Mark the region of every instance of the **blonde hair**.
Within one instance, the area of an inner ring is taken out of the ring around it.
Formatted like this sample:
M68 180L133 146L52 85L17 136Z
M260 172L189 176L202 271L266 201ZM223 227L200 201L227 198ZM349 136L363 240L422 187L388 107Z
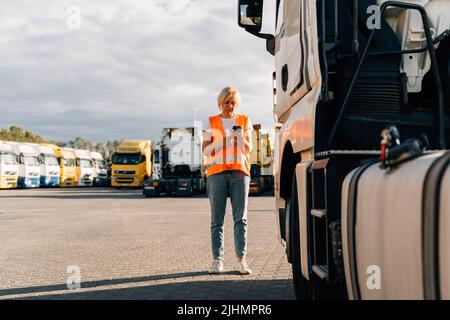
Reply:
M241 102L241 100L239 92L236 88L232 87L225 87L219 94L217 98L217 102L219 109L223 105L225 101L230 95L234 96L237 102L237 106L239 106Z

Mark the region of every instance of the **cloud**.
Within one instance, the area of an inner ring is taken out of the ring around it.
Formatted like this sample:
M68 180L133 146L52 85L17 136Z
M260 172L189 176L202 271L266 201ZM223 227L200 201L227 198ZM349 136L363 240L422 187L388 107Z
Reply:
M240 89L243 102L241 111L250 115L252 122L270 126L273 122L272 117L271 76L273 68L273 57L266 53L264 41L252 36L239 28L236 22L236 2L219 0L189 0L145 1L132 0L66 1L46 0L30 5L29 1L20 0L4 4L0 10L0 41L2 47L0 57L0 127L16 124L50 139L70 140L79 135L97 141L126 138L158 139L162 126L192 125L195 108L199 108L197 118L204 119L209 115L217 112L216 96L224 86L233 85ZM81 10L80 30L70 30L67 26L67 7L77 5Z

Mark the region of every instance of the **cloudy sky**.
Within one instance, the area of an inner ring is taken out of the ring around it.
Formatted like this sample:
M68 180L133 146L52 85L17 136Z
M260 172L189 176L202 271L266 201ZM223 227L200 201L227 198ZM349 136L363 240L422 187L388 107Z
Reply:
M271 87L271 78L274 60L265 50L265 42L247 33L237 26L237 1L233 0L48 0L38 1L16 0L2 3L0 10L0 129L15 124L50 139L66 141L81 136L98 142L115 139L156 139L162 127L193 125L194 109L198 108L197 119L206 119L208 115L217 113L216 96L224 86L235 85L241 92L243 102L240 112L249 114L253 122L267 127L273 125ZM273 28L267 22L264 29Z

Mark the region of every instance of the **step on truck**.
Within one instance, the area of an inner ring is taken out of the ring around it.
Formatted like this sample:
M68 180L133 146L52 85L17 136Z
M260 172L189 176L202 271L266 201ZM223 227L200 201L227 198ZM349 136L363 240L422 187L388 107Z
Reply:
M270 134L266 130L262 130L260 124L254 124L252 134L252 150L250 155L251 167L250 172L251 176L249 192L251 196L261 195L266 192L273 193L273 170L272 149L270 139Z
M151 176L152 170L152 157L151 140L124 140L119 144L117 148L111 156L111 186L116 188L125 187L136 187L140 188L143 187L144 180Z
M450 36L450 1L311 0L238 0L238 25L253 35L266 40L266 50L275 58L275 70L272 74L274 119L281 124L274 153L275 201L278 233L292 267L295 292L298 299L450 299L450 205L448 199L450 184L450 155L447 148L450 140ZM274 12L275 29L273 33L262 33L263 14L270 14L271 10L263 10L263 5L271 4Z
M15 142L6 142L14 148L16 153L18 157L19 167L19 172L18 176L17 185L20 188L38 188L40 185L40 170L39 153L31 146L27 144Z
M155 148L154 157L154 162L157 167L154 171L154 175L144 182L143 195L147 197L164 195L189 196L196 194L204 193L206 189L205 174L205 169L203 163L203 158L201 148L201 132L199 128L193 127L187 128L163 128L160 141Z
M90 154L91 159L92 157L94 172L93 170L94 178L93 185L99 187L103 186L103 187L108 185L108 179L107 174L106 163L103 157L100 153L95 151L91 151Z
M19 168L18 157L15 150L13 146L9 145L2 141L0 141L0 189L7 189L16 188L18 179L19 172Z
M40 187L59 187L60 183L60 168L59 163L57 157L51 146L46 145L33 143L28 144L33 147L39 158L40 172Z

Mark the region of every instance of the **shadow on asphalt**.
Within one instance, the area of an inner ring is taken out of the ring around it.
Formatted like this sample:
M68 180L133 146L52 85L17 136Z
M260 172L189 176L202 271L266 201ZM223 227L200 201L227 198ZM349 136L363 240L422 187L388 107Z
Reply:
M148 197L149 198L144 197L141 189L114 189L108 188L102 189L94 188L96 189L84 188L77 188L75 189L34 189L18 190L13 194L8 194L8 192L4 192L0 194L0 198L16 198L57 199L82 200L83 199L149 199L147 200L156 199L166 199L170 198L189 199L207 198L207 194L196 194L191 197L181 196L170 196ZM264 194L257 196L250 196L250 198L264 198L268 197L273 198L273 196L269 194Z
M216 275L211 275L211 280L205 281L188 281L113 289L99 290L92 290L80 292L71 292L67 293L67 285L55 285L5 289L0 290L0 300L3 296L29 294L36 294L36 296L17 298L34 300L39 299L60 299L64 300L107 299L144 299L155 300L160 299L201 300L205 299L224 300L258 300L271 299L276 300L295 299L291 281L287 279L279 280L242 280L238 279L228 280L213 280ZM103 280L82 282L80 287L83 289L107 286L128 284L159 280L168 280L180 278L189 278L208 275L206 271L192 272L129 278ZM221 274L239 275L238 271L229 271ZM66 291L65 293L55 293L59 291Z

